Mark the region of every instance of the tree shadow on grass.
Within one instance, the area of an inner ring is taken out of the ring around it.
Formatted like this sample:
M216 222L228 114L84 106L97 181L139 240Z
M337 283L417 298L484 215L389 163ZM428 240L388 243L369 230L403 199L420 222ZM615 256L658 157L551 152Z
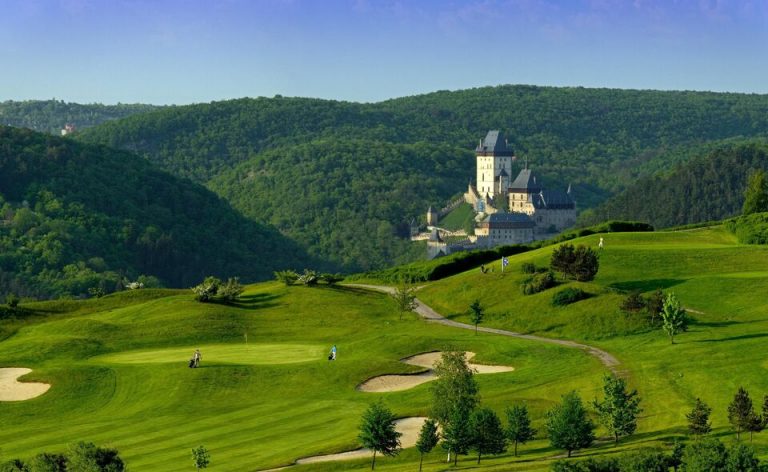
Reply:
M752 334L748 334L737 336L728 337L715 339L708 339L693 341L695 343L708 343L723 342L745 340L750 339L754 339L768 337L768 333L754 333Z
M648 280L643 280L620 282L609 284L608 286L617 290L630 292L636 290L642 292L646 292L660 289L664 290L688 281L688 279L652 279Z
M255 294L252 294L240 296L237 300L232 301L218 300L211 300L209 303L244 309L258 309L275 307L279 304L274 301L281 297L275 294L263 293L259 293Z

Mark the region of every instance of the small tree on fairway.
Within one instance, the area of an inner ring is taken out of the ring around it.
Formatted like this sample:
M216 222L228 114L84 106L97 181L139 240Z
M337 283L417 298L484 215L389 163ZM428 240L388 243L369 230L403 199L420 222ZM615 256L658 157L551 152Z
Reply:
M193 462L195 466L197 471L207 468L210 462L210 455L207 449L202 445L198 447L192 449L192 454Z
M400 315L400 321L405 313L410 312L416 309L417 305L414 293L415 289L404 282L402 282L399 287L395 288L395 291L390 295L395 302Z
M385 455L390 456L394 456L398 454L400 449L400 439L401 433L396 431L394 422L395 420L393 413L380 402L370 405L363 415L358 438L366 448L373 450L373 455L371 469L375 469L376 452L380 452Z
M470 306L470 312L471 320L475 327L476 335L477 331L478 324L482 323L484 315L484 310L479 300L477 298Z
M292 270L285 270L283 271L278 271L274 272L274 275L277 280L284 283L287 287L293 284L299 279L299 274Z
M472 433L470 427L470 410L466 410L461 408L456 408L451 414L448 422L444 423L442 436L443 438L442 446L444 450L454 454L454 465L457 465L459 454L467 454L472 444Z
M546 426L547 432L553 447L566 450L568 457L571 457L572 451L588 447L593 443L595 426L589 418L580 397L576 392L572 391L562 397L562 403L556 406L548 412Z
M480 464L482 454L499 454L506 451L506 442L505 433L498 417L492 409L488 408L480 408L472 413L470 420L470 425L472 449L478 453L478 459L477 463Z
M693 409L690 413L686 414L689 432L697 437L707 434L711 431L711 423L708 421L711 413L711 408L705 403L698 398L697 398Z
M728 407L728 417L729 421L736 431L737 436L737 440L740 439L740 433L743 431L748 431L750 426L754 420L755 414L752 403L748 393L741 386L735 395L733 400Z
M621 436L628 436L635 432L637 425L637 417L641 411L639 406L640 400L635 389L629 393L626 387L626 383L624 379L608 374L604 376L604 384L603 388L605 397L603 402L594 401L594 406L600 418L601 423L605 426L614 437L616 445Z
M508 427L506 433L508 439L514 443L514 455L517 456L518 452L518 444L524 444L535 437L536 431L531 425L527 407L524 403L520 405L513 405L511 408L507 408L506 412L508 423Z
M688 325L688 317L686 311L682 308L678 299L673 293L669 293L666 297L664 303L661 313L662 321L662 326L664 330L670 337L671 344L674 344L674 336L679 333L687 331Z
M436 446L439 441L439 435L436 421L430 418L427 418L422 426L416 445L417 450L420 452L420 462L419 471L422 471L423 459L424 454L428 453Z

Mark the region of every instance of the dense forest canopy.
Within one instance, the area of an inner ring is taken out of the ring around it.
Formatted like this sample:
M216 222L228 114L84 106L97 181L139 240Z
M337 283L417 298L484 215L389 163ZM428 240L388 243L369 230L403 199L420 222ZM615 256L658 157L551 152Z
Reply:
M579 210L595 207L642 177L668 170L692 156L687 151L712 141L736 137L760 137L768 134L768 96L720 93L647 91L523 86L498 86L451 92L445 91L369 104L302 98L251 98L167 108L110 122L80 132L80 139L133 151L171 172L209 186L254 220L272 223L298 241L313 254L334 260L342 270L378 268L412 256L413 249L395 235L403 224L421 216L429 205L439 206L463 191L474 174L473 149L490 128L504 131L520 158L525 158L548 188L563 188L572 183Z
M99 288L108 293L143 275L156 277L164 284L180 287L190 286L207 275L240 276L245 280L261 280L271 277L273 270L302 267L310 262L305 252L274 229L245 218L217 196L203 187L157 169L147 161L126 152L10 127L0 127L0 294L11 292L21 296L49 297L63 295L85 295L89 289Z
M748 174L754 169L768 170L768 141L761 140L752 142L741 142L721 143L709 151L675 167L673 171L663 176L643 177L626 190L600 206L581 215L581 223L590 224L612 218L617 219L629 218L650 223L659 228L724 219L741 213Z
M59 135L66 124L72 124L77 129L84 129L111 120L122 118L139 113L144 113L158 109L158 106L142 104L120 104L114 105L69 103L56 99L50 100L6 101L0 103L0 125L28 128L37 131Z

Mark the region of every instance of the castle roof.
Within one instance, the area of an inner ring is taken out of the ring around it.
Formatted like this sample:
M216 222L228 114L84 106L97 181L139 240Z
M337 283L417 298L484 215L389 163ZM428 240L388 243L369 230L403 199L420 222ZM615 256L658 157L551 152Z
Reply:
M569 193L556 190L542 190L533 196L533 204L535 209L575 209L575 202Z
M499 176L508 177L509 175L504 168L502 168L498 175Z
M504 213L498 212L490 215L482 222L482 226L486 226L490 229L499 229L532 228L536 225L527 214L515 212Z
M479 155L487 155L512 157L514 153L501 132L497 130L490 130L476 149L476 153Z
M533 193L537 193L542 190L541 186L537 183L535 177L530 169L524 168L526 169L522 169L510 186L509 191L514 192Z

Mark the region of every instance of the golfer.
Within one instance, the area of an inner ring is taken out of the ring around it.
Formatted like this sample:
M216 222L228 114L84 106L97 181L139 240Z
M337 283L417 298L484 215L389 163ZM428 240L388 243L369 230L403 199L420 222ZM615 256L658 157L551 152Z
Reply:
M330 355L330 360L336 360L337 350L337 348L335 344L334 344L331 350Z
M197 348L193 355L194 367L197 368L202 358L199 348Z

